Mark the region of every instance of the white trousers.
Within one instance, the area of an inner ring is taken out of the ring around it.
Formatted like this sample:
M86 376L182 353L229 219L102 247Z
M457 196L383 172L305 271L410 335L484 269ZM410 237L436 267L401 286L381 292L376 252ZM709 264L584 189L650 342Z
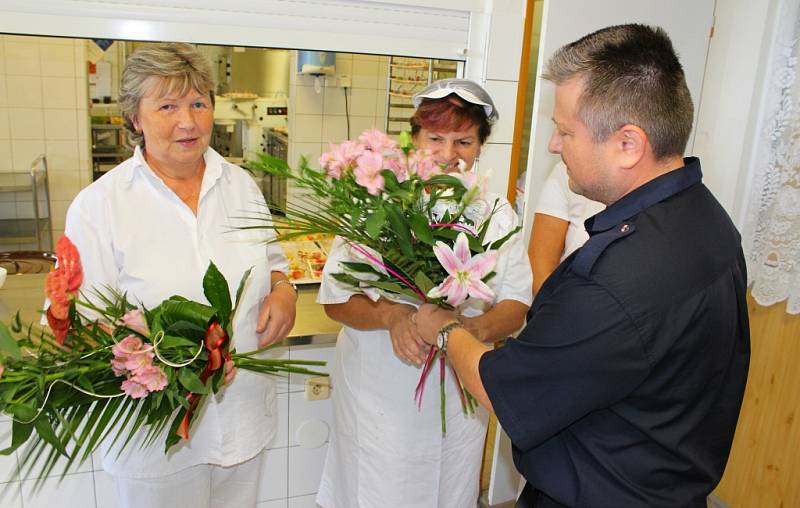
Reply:
M117 491L121 508L174 508L178 506L197 508L256 508L263 453L259 453L255 458L229 468L213 465L197 465L170 475L161 477L140 479L114 476Z

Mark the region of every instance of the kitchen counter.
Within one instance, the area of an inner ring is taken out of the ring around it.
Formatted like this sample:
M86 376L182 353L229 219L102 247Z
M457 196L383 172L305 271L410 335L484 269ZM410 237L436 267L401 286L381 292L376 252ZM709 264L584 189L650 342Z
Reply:
M44 285L46 274L26 274L24 275L9 275L4 285L0 290L0 321L7 323L19 309L23 322L39 322L39 312L42 308L44 300ZM327 317L321 305L315 303L318 289L317 285L300 286L297 307L297 316L295 325L290 333L289 344L297 343L301 344L308 343L312 337L320 337L314 343L334 341L341 325Z

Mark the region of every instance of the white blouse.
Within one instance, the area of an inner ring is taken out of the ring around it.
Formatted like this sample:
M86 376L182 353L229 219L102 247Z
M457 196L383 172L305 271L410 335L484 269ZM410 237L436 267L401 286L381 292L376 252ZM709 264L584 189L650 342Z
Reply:
M262 194L250 176L209 148L204 155L206 165L196 214L151 170L138 146L133 156L84 189L75 199L68 210L65 232L78 248L84 269L83 295L90 298L92 288L112 287L127 294L129 300L151 308L174 294L205 303L201 280L211 260L227 278L233 301L241 277L248 268L254 267L233 322L233 346L240 352L256 349L258 340L255 330L260 302L270 291L270 271L287 271L288 265L279 245L265 243L275 235L270 229L236 230L237 226L252 225L254 221L243 218L268 213ZM104 455L103 468L111 474L134 478L155 477L173 473L197 464L235 465L253 457L261 451L274 436L277 425L274 381L267 376L239 371L233 383L207 399L199 409L190 431L191 440L177 444L166 456L163 446L163 436L150 448L139 450L141 434L131 442L119 458L115 449Z

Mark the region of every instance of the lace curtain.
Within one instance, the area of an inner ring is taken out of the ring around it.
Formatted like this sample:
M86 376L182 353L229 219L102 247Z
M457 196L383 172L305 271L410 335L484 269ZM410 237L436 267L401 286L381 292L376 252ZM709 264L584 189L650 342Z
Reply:
M751 171L753 176L750 188L749 205L743 229L743 240L753 298L761 305L769 305L786 300L786 311L794 315L800 313L800 82L797 78L797 65L800 48L800 3L795 0L781 0L778 5L777 28L770 54L765 102L762 108L760 123L762 127Z

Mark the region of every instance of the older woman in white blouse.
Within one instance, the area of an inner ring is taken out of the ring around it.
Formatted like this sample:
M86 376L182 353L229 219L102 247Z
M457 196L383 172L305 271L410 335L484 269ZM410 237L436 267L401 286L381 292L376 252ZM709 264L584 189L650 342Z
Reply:
M294 324L296 293L284 274L288 266L279 246L264 243L272 237L265 230L232 232L240 223L232 218L267 212L262 194L246 172L227 161L208 146L213 124L214 84L209 63L192 45L164 44L141 47L129 58L121 80L120 105L136 153L81 192L69 208L65 232L79 248L84 267L83 291L108 285L151 308L174 293L203 302L202 276L212 260L235 288L243 274L253 266L234 324L234 347L243 352L283 339ZM131 443L121 455L107 448L102 465L115 479L122 507L255 507L262 451L273 436L277 427L274 381L248 372L239 372L235 379L216 395L209 396L191 430L191 438L166 455L162 447L140 448L140 439Z

